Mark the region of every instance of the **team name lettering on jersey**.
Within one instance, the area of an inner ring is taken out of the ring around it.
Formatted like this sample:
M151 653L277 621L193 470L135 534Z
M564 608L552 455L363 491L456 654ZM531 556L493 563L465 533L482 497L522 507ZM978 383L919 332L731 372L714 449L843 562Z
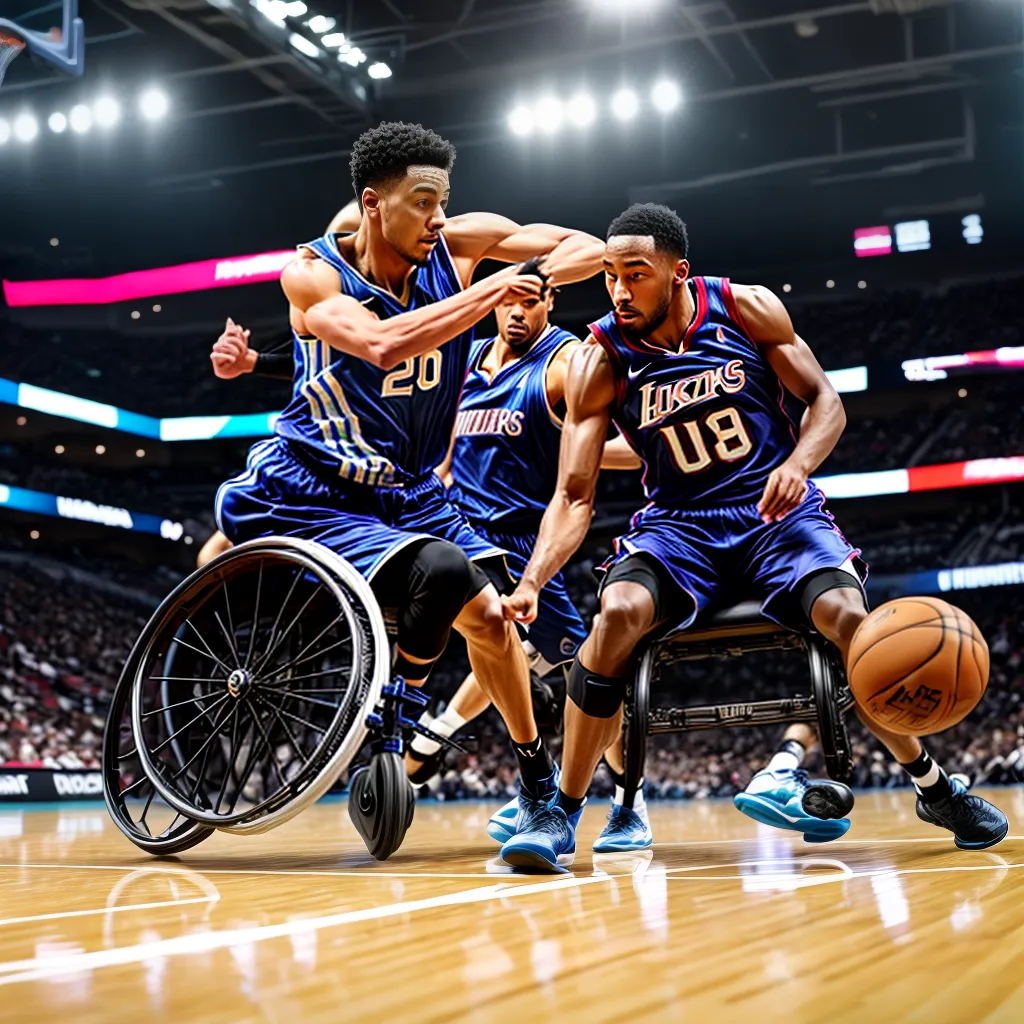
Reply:
M458 415L456 423L456 436L465 436L501 434L515 438L522 434L524 413L518 410L500 409L474 409L461 411Z
M746 379L742 359L733 359L723 366L666 384L647 383L640 387L640 429L658 422L680 409L686 408L717 397L719 393L732 394L743 389Z

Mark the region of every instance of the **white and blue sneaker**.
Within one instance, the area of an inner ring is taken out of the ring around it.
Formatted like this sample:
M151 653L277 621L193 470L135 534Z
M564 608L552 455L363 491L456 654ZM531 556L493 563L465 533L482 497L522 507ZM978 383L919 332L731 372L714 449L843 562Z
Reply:
M734 804L741 812L759 822L780 828L802 833L806 842L823 843L835 840L846 834L851 824L848 815L854 804L853 794L847 786L830 780L810 780L803 769L766 769L757 772L744 791L734 796Z
M620 804L612 804L605 827L594 842L592 848L595 853L611 853L628 852L649 849L653 844L653 835L649 821L646 804L641 797L633 808L628 808Z
M529 871L565 873L574 860L576 848L575 831L582 809L569 818L561 807L543 800L533 800L521 792L521 806L517 832L502 846L500 858L505 864Z
M516 823L519 811L519 800L518 795L505 804L490 817L486 829L488 836L502 845L516 833Z

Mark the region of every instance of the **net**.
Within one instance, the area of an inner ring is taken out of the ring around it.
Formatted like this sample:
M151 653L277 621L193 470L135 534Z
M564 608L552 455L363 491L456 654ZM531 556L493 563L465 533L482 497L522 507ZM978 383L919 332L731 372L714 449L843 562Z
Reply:
M5 74L10 64L22 51L26 45L23 39L6 30L0 29L0 85L2 85Z

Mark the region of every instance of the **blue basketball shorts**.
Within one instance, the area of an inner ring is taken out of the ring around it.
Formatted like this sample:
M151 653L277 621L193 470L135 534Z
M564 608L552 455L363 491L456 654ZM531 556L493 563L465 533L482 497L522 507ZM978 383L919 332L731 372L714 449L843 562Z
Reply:
M528 628L527 639L551 668L572 661L576 651L587 635L584 623L568 594L562 574L558 572L541 591L538 600L538 617ZM480 522L474 522L474 528L480 535L507 552L506 565L511 576L517 580L521 577L536 543L536 532L505 533Z
M433 472L409 487L380 489L339 481L329 481L302 462L285 439L276 437L257 443L250 449L245 472L225 482L218 490L215 509L218 527L234 543L269 536L293 536L319 542L346 559L368 582L401 548L433 538L449 541L461 548L472 562L501 557L504 553L490 541L478 535L448 496L442 482Z
M824 494L811 483L804 501L780 521L767 524L760 519L755 504L695 510L668 509L651 504L634 515L629 532L615 539L613 555L599 568L603 572L632 554L644 554L660 563L680 589L680 602L671 611L680 629L690 625L698 613L713 604L761 599L763 613L781 624L799 628L808 625L799 601L800 582L819 570L849 567L864 581L868 572L865 564L841 532L824 505Z

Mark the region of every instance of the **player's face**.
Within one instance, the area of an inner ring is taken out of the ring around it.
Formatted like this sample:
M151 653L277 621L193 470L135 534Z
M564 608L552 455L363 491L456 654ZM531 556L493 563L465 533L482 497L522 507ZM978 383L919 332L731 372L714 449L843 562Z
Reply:
M688 263L656 249L654 239L649 236L613 236L606 244L604 266L606 287L614 305L617 322L622 332L634 337L644 337L656 330L665 320L679 288L685 284L689 268Z
M414 165L407 168L405 177L392 187L379 193L369 189L364 194L364 208L373 215L374 209L379 215L382 235L387 243L404 259L414 265L422 265L426 263L436 245L440 244L440 232L446 222L445 210L448 204L450 188L448 175L442 168ZM373 193L373 202L367 206L368 193Z
M543 299L522 298L496 307L495 312L499 333L506 344L517 354L522 354L529 350L532 345L548 326L548 315L552 306L552 298L549 296Z

